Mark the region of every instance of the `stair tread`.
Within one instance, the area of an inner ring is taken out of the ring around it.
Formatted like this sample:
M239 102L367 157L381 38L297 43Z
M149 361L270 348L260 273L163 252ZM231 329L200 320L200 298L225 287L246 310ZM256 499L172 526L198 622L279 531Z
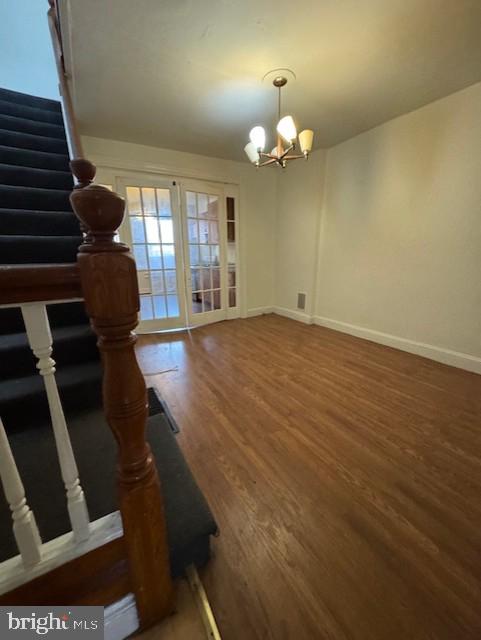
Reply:
M72 325L54 328L51 329L53 340L53 349L55 353L55 343L59 341L72 339L81 336L91 335L91 336L95 337L91 329L89 324L81 324L77 325ZM0 335L0 353L23 346L29 346L28 338L25 332L18 333L15 333Z
M0 142L6 146L14 147L22 149L29 149L64 154L68 152L67 141L56 138L23 132L13 131L8 129L0 128Z
M67 154L43 151L32 149L27 149L9 146L0 144L0 158L9 159L5 164L9 164L13 166L17 166L35 168L43 168L48 169L63 165L68 172L69 167L69 158ZM39 165L50 164L50 167L39 166Z
M31 167L23 165L18 165L0 162L0 171L3 169L14 170L20 172L28 172L37 173L41 175L48 175L53 174L60 175L64 177L68 177L73 180L72 175L69 171L58 170L54 169L47 169L39 167ZM24 185L28 188L30 185Z
M82 301L76 301L67 303L47 305L47 309L51 328L58 328L72 325L89 324ZM0 308L0 325L2 334L5 335L9 333L18 333L24 331L24 324L19 307L12 307L10 308Z
M15 239L21 242L25 242L32 243L37 242L40 244L58 243L74 241L82 238L80 231L78 235L70 235L54 236L56 235L48 236L42 236L21 234L17 235L4 236L0 235L0 242L4 241L9 243L9 244L15 241Z
M47 215L48 216L75 216L72 210L59 211L55 210L56 211L37 209L18 209L6 208L0 207L0 219L3 213L14 213L15 215L30 214L35 214L39 216Z
M0 202L4 208L14 209L18 207L20 209L30 209L34 206L39 206L42 210L57 211L64 211L70 207L70 199L71 189L57 189L38 187L31 187L20 185L8 185L0 184Z
M66 196L70 196L71 190L65 190L53 189L38 187L32 187L20 185L8 185L0 184L0 188L13 191L25 191L34 193L35 192L45 193L50 191L56 194L63 191Z
M0 128L18 132L19 133L29 133L36 135L57 138L55 139L65 140L65 131L62 125L34 120L24 117L0 113Z
M0 113L7 115L14 115L41 122L49 122L56 124L63 125L63 118L61 112L54 111L37 107L22 104L15 102L5 100L0 97Z
M69 237L76 236L81 238L80 225L77 216L71 211L38 211L34 209L6 209L0 208L0 237L24 236L31 237L33 232L36 238L49 237Z
M44 384L42 376L37 373L31 375L23 376L6 380L0 381L0 404L6 402L18 401L31 396L35 393L44 393ZM67 389L86 380L101 379L101 369L99 361L94 362L78 363L71 365L64 365L56 371L56 378L59 388Z
M53 169L48 169L8 164L0 162L0 184L14 186L24 186L28 188L48 188L58 190L73 190L73 178L70 172Z
M38 108L61 113L61 106L60 101L38 96L34 96L4 88L0 88L0 98L5 101L20 104L24 104L28 106L34 106Z
M25 209L12 209L0 208L0 236L8 237L15 236L30 236L33 232L37 238L45 237L62 236L62 237L77 236L81 236L79 222L75 214L71 211L44 211Z

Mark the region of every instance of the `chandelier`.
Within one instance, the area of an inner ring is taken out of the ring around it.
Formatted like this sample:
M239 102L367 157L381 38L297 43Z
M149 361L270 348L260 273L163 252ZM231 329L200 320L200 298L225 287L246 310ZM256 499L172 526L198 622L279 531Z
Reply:
M250 141L244 148L249 160L258 167L276 164L285 168L288 161L303 158L307 159L312 148L313 136L313 130L306 129L297 134L297 130L293 119L291 115L287 115L281 118L281 90L287 83L287 79L283 76L278 76L273 81L273 85L278 88L278 116L279 120L277 126L277 145L268 153L264 152L266 141L266 136L265 129L261 126L256 126L252 128L249 135ZM296 140L298 137L301 154L290 153L296 151Z

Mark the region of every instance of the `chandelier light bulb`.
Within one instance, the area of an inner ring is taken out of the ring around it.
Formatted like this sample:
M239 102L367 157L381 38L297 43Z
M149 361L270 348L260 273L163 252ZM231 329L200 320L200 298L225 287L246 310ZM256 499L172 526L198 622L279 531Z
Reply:
M287 142L291 143L296 138L297 134L296 128L292 116L288 115L282 118L279 122L277 126L277 131Z
M313 130L306 129L299 133L299 141L300 147L302 152L306 155L312 150L313 138Z
M250 132L249 136L250 140L258 151L263 151L265 146L266 138L265 129L261 126L255 126Z
M247 155L249 159L252 163L256 164L259 162L260 158L259 153L254 143L253 142L249 142L244 148L244 150Z

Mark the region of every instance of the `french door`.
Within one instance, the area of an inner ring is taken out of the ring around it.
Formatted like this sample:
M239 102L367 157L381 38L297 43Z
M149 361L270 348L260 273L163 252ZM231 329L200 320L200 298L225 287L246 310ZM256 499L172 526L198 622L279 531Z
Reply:
M225 319L232 293L228 287L226 202L222 186L192 181L179 182L137 174L127 178L116 178L116 191L126 199L126 215L120 231L121 240L129 244L136 262L141 305L138 331L148 332L201 325Z
M226 249L225 199L223 189L215 185L195 182L183 183L181 189L182 217L183 223L185 275L187 303L188 325L194 326L226 319L227 315L226 271L227 264Z
M132 176L132 178L117 178L116 190L126 199L126 215L120 231L120 238L130 246L136 263L140 297L140 315L139 330L144 332L178 328L185 325L185 291L183 278L178 276L183 272L182 249L182 236L178 195L178 191L172 182L139 176Z

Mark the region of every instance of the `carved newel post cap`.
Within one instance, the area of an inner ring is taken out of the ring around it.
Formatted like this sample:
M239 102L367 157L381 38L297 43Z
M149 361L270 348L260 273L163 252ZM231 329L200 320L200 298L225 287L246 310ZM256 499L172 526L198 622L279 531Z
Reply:
M73 208L77 216L88 231L89 241L94 243L113 244L113 237L121 223L123 219L125 204L124 199L108 189L99 185L90 185L82 189L74 190L69 197Z
M84 158L76 158L70 161L70 167L73 174L77 180L79 184L75 188L80 188L84 187L88 185L92 182L95 177L96 171L95 165L88 160Z

